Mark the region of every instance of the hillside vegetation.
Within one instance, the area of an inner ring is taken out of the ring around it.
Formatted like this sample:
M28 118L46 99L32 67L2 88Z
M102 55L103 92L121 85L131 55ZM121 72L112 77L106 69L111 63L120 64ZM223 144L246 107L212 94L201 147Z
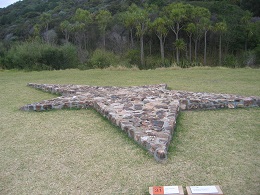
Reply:
M77 67L81 69L100 68L119 65L128 67L137 66L141 69L151 69L159 67L167 67L175 65L182 67L201 66L201 65L235 67L259 67L260 61L260 23L259 4L257 0L243 1L229 0L221 1L193 1L155 0L23 0L0 10L0 68L7 69L45 70L73 68ZM36 47L38 52L35 52Z

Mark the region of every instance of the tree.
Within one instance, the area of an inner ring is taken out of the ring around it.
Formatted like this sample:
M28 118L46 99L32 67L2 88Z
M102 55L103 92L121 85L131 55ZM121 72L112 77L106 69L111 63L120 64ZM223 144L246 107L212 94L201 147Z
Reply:
M49 29L49 24L51 20L51 14L49 13L45 13L47 12L43 13L40 17L40 21L42 25L45 29L45 31L48 31Z
M148 15L148 11L143 8L138 8L136 12L136 33L140 38L140 42L141 60L141 64L143 67L144 63L144 35L146 32L148 28L148 24L150 20L149 21Z
M222 63L222 38L223 32L224 34L227 30L227 24L224 20L223 22L219 22L215 24L215 26L214 30L219 33L219 64L221 67Z
M135 25L135 21L134 12L130 9L125 12L121 14L121 18L125 27L129 29L130 33L130 45L132 49L134 45L133 32ZM128 7L131 8L131 7L132 6Z
M174 44L175 48L179 50L177 51L180 51L185 50L186 46L186 45L183 39L179 39L175 41Z
M185 24L184 22L187 18L187 11L189 10L190 6L191 5L180 3L173 3L169 5L166 8L167 18L168 16L169 21L168 21L170 29L174 32L175 36L175 41L178 41L179 37L179 33L182 28L183 28ZM176 58L178 64L179 62L179 50L180 49L176 48Z
M204 65L207 65L207 35L208 31L212 29L212 27L211 22L209 18L203 17L202 19L201 17L200 28L203 29L204 33Z
M144 34L147 32L150 20L149 18L149 14L147 8L141 8L136 5L137 4L132 4L128 9L128 10L131 14L131 18L132 16L134 20L134 25L136 29L136 34L140 39L140 54L141 64L143 67L145 62L144 57Z
M72 30L72 25L69 21L65 20L66 21L61 22L60 26L61 30L63 33L65 37L66 42L69 42L70 34L69 34Z
M246 52L248 47L248 42L250 35L252 35L251 21L252 17L252 13L248 11L246 11L245 15L241 18L241 22L245 30L245 45L244 47Z
M72 16L72 21L74 21L73 25L71 26L71 30L74 32L75 36L75 40L77 43L80 49L86 49L87 41L86 43L87 35L87 27L92 23L93 19L91 14L88 10L84 10L80 8L78 8L75 13L73 17Z
M33 38L37 40L40 40L40 25L39 24L35 24L33 27Z
M57 42L57 34L54 29L50 29L52 30L49 30L43 33L43 37L46 41L47 43L52 44L56 44Z
M167 22L165 18L159 17L154 20L151 25L160 41L160 45L161 59L163 63L164 61L164 49L165 39L168 33L167 24Z
M196 27L194 23L189 23L184 30L187 32L189 39L189 59L191 63L192 57L192 36L195 32L196 31Z
M228 4L227 1L214 1L209 7L209 8L212 13L213 19L217 22L225 21L227 23L228 31L226 31L225 36L224 38L222 35L222 51L225 51L226 53L231 52L234 54L242 52L240 51L245 48L245 37L246 37L244 25L241 22L241 18L245 16L246 12L239 7L235 5L231 4Z
M105 50L105 48L106 43L105 36L107 27L112 18L112 16L110 12L106 10L100 10L96 16L96 19L100 30L103 38L103 46Z
M191 19L194 25L192 28L194 40L194 50L195 60L197 60L198 41L200 40L203 34L204 34L204 64L206 64L206 36L210 26L210 19L209 21L210 15L211 15L209 10L207 8L199 7L194 7L190 10L191 14L190 12Z

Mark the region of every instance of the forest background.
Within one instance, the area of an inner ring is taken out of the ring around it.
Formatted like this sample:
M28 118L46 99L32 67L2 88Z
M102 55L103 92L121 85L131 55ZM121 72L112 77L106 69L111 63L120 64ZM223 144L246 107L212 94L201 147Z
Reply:
M258 0L246 0L193 1L155 0L22 0L0 10L0 69L49 70L54 70L72 68L86 69L97 68L106 68L110 66L138 67L140 69L153 69L161 67L179 66L184 68L196 66L254 67L259 68L260 64L260 5Z

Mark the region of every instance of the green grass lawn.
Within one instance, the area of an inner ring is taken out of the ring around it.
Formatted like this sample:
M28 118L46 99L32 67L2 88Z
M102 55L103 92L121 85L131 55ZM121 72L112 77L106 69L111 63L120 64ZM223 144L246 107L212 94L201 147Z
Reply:
M75 70L32 72L0 71L0 194L90 194L113 194L148 194L148 187L155 185L220 185L226 195L236 195L240 194L253 195L260 194L260 108L183 112L179 115L176 132L169 149L168 161L160 165L144 150L127 137L119 128L115 127L93 110L66 110L43 112L23 112L18 109L26 104L56 97L52 95L25 86L29 82L37 83L76 84L111 86L109 85L122 86L141 85L167 83L171 89L201 92L230 93L248 96L260 96L260 69L195 68L191 69L169 69L138 71L130 70L121 71L115 70L91 70L83 71Z

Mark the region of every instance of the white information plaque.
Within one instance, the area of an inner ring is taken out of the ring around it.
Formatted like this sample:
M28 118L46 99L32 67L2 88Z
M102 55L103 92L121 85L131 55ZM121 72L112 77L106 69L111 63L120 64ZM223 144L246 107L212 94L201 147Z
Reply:
M179 193L179 189L178 186L164 186L164 194L167 195L168 194Z
M203 195L203 193L207 194L208 193L218 193L218 189L214 186L190 186L191 192L194 194L199 193L197 194L202 193Z

